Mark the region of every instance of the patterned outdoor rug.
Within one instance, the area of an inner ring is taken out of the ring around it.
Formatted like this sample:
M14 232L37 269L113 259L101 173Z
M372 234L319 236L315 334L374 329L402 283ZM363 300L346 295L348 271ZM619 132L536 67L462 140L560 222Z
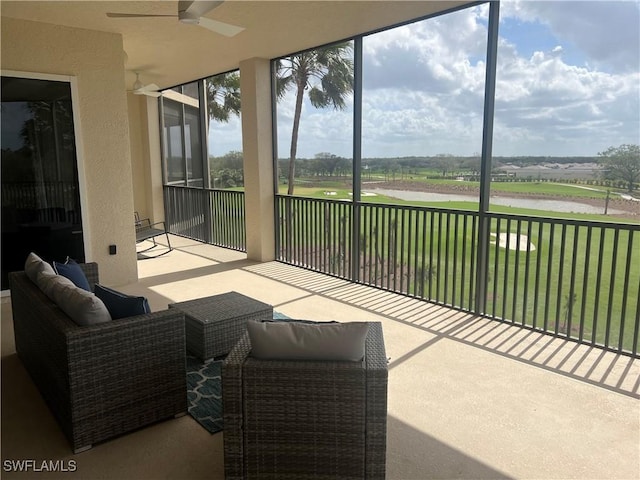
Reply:
M219 432L223 429L221 383L221 372L223 360L219 359L212 359L204 363L200 359L187 354L187 385L188 413L211 434Z
M204 363L199 359L191 355L187 354L186 368L187 372L187 384L188 412L196 421L212 434L223 430L223 420L221 374L223 359L219 358L210 360ZM274 319L288 319L285 315L274 311Z

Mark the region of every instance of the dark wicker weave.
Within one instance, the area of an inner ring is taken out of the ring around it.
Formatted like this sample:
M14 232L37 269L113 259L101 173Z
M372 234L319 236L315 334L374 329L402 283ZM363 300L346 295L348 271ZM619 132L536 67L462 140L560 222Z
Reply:
M246 333L224 361L222 376L223 392L225 479L249 479L253 478L286 480L321 479L383 479L385 474L387 400L387 362L381 324L372 321L366 344L366 353L363 362L258 360L250 356L251 344Z
M204 360L228 354L246 330L246 324L248 320L273 320L273 307L236 292L230 292L223 294L172 304L168 307L178 309L185 314L186 343L188 351Z
M18 355L71 444L75 453L85 450L95 443L187 411L186 386L184 320L182 312L171 310L125 318L93 326L78 326L31 282L22 271L9 274L16 348ZM98 280L98 266L94 262L82 265L92 287Z

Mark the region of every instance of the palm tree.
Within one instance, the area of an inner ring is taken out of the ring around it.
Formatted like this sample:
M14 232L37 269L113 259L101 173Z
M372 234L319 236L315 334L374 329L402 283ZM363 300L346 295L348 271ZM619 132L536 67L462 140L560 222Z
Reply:
M211 120L222 122L228 122L231 115L240 115L241 104L240 91L240 78L238 72L229 72L231 73L221 74L208 78L205 83L207 91L208 110Z
M276 64L276 90L278 98L282 98L289 89L296 88L296 98L289 163L289 171L288 194L292 196L294 189L295 164L297 149L298 133L304 95L307 91L311 105L317 108L324 108L331 106L338 110L344 109L346 99L353 89L353 62L351 52L352 46L348 41L300 53L278 60Z
M217 75L207 78L205 82L207 109L210 120L222 123L228 123L232 115L240 115L241 107L240 84L240 77L238 71ZM216 178L222 179L225 172L223 171L224 167L220 165L215 165L209 158L208 166L211 184L216 187ZM241 178L243 173L242 166L242 154L240 153L239 158L240 162L239 167L235 169L236 177ZM220 185L223 189L229 187L233 182L227 181L223 179ZM234 152L229 152L227 156L234 155Z

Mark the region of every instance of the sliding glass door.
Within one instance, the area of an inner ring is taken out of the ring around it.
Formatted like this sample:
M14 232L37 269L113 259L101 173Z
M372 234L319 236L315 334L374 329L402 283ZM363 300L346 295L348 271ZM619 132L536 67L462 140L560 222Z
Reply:
M77 164L70 84L67 82L2 76L1 95L1 118L2 230L2 291L8 288L8 272L22 269L28 252L33 251L46 260L64 261L67 256L84 262L84 253Z

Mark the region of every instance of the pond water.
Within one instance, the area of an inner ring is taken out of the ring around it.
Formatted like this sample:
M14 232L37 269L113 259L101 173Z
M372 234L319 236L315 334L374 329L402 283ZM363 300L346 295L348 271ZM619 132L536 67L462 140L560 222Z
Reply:
M584 203L568 201L531 199L521 198L514 198L498 196L491 196L490 204L497 205L546 211L577 213L604 214L604 207L597 207ZM478 197L458 194L448 194L399 190L373 189L375 193L406 201L441 202L460 201L473 202L478 203ZM609 208L607 213L614 214L620 214L626 212Z

